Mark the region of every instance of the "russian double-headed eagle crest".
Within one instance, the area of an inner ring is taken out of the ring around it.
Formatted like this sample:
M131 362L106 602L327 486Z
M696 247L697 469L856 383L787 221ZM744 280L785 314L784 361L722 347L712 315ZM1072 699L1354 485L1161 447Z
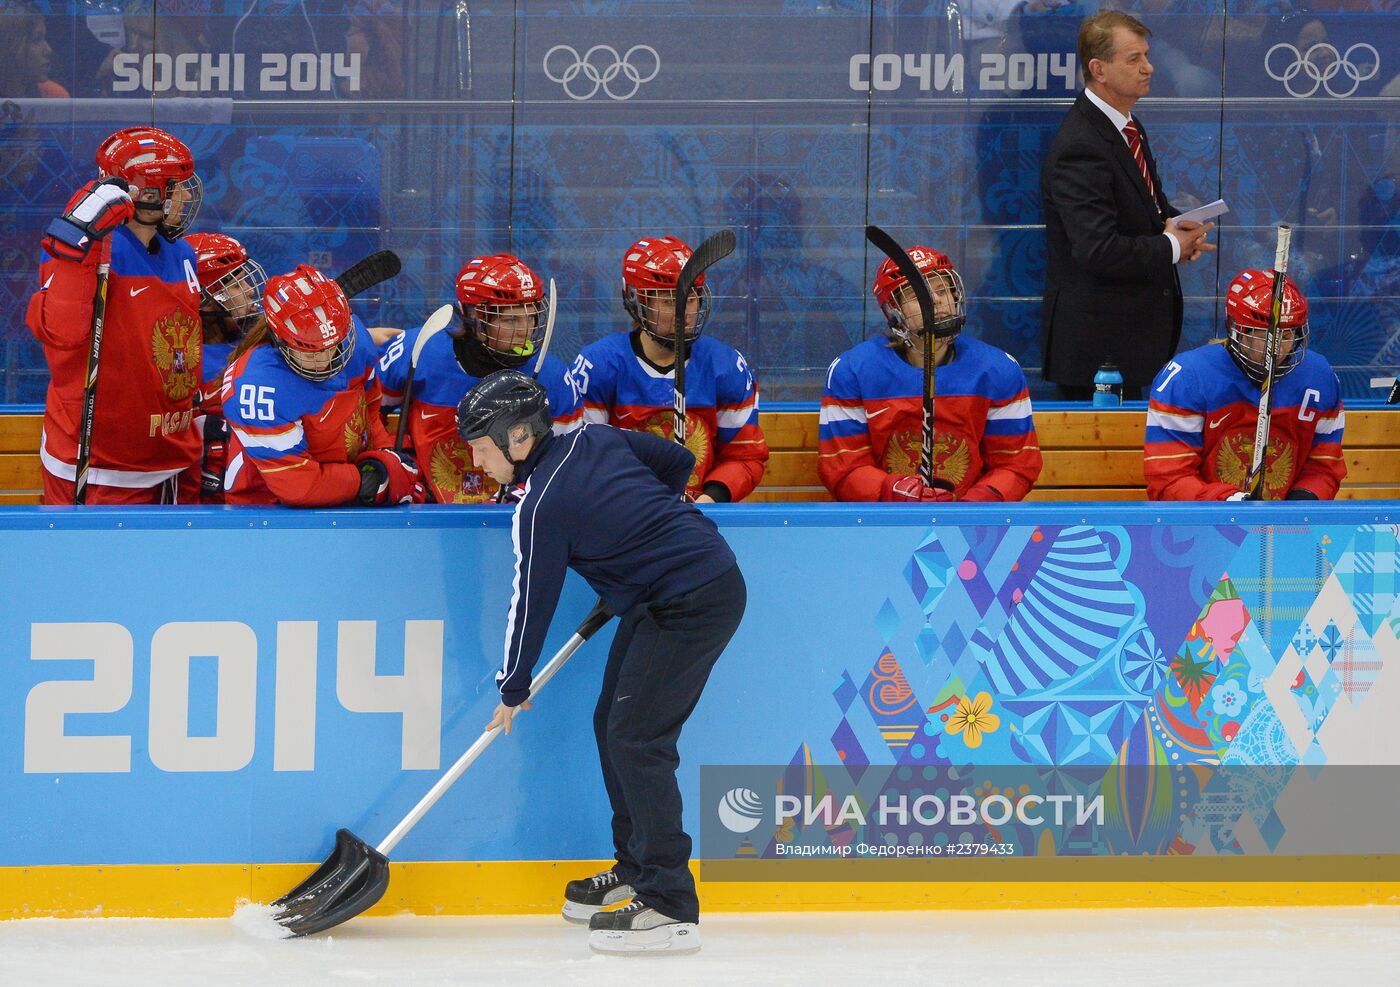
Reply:
M481 470L475 467L469 447L455 436L449 436L434 444L429 464L429 471L434 489L443 502L465 504L486 502L494 498L498 485Z
M703 419L686 414L686 436L685 447L695 456L696 466L687 483L687 489L694 490L700 487L702 476L709 472L709 453L711 445L708 427ZM650 415L641 423L641 430L674 442L673 417L672 411L658 411Z
M968 474L972 459L970 447L964 437L946 431L936 432L934 448L934 475L951 483L956 488L961 487ZM918 473L921 450L921 434L911 430L899 430L891 435L885 451L885 468L890 474L913 475Z
M185 311L176 310L155 321L152 338L152 350L154 362L161 376L166 395L173 401L183 401L189 398L199 386L199 372L202 348L202 324Z
M1216 474L1220 481L1243 489L1252 462L1254 433L1246 429L1229 433L1217 446L1215 453ZM1274 500L1281 499L1288 489L1292 478L1294 465L1294 449L1292 445L1271 440L1266 451L1264 474L1265 499Z
M345 423L343 437L348 461L353 463L369 444L368 425L368 402L362 391L354 410Z

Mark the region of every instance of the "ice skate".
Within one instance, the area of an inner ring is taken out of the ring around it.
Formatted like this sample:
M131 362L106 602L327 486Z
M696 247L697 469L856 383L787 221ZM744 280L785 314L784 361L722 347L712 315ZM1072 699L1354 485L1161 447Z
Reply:
M590 949L601 953L627 955L660 954L672 955L693 952L699 949L701 945L697 924L679 921L662 914L638 899L615 911L596 913L590 921Z
M568 882L565 893L565 901L562 912L564 918L571 923L587 925L592 917L605 908L631 899L634 893L631 886L621 882L614 870L610 869L592 877Z

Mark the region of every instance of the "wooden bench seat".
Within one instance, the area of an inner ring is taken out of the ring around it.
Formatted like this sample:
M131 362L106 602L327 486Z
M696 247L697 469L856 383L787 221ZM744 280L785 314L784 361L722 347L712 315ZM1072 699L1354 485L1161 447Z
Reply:
M1087 408L1071 410L1038 410L1034 414L1044 460L1042 475L1028 499L1038 501L1128 501L1145 499L1141 454L1146 414L1132 411L1097 412ZM817 476L818 414L814 411L763 412L760 419L772 453L764 480L749 500L753 502L831 501L831 497ZM1345 439L1348 474L1338 499L1400 499L1400 409L1369 408L1348 410ZM37 414L0 414L0 504L36 504L42 482L37 452L41 420Z

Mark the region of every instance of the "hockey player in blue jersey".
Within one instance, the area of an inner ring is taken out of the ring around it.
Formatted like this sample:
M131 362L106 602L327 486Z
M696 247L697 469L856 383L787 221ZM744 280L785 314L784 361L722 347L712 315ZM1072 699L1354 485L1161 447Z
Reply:
M907 280L891 259L880 264L872 289L888 323L889 336L870 339L841 354L829 367L821 404L818 473L836 500L900 502L942 500L997 502L1023 500L1041 472L1042 463L1025 376L1015 359L1000 349L961 334L966 319L965 296L961 279L948 256L924 246L913 246L908 253L926 279L935 304L934 345L937 390L935 412L934 475L951 485L952 491L926 487L919 476L923 397L923 328L916 298Z
M480 503L494 500L499 487L474 461L470 450L455 429L455 411L463 396L482 378L498 370L519 368L538 375L554 411L554 429L563 433L577 427L581 418L579 399L566 376L564 364L547 355L541 368L538 357L549 305L539 275L511 253L474 257L461 268L455 286L462 320L456 330L430 338L421 353L414 375L407 436L434 499L440 503ZM388 342L379 361L379 377L385 408L401 407L412 353L420 330L413 330Z
M583 399L583 419L671 438L673 425L675 291L681 269L693 251L677 237L667 236L642 238L628 249L623 260L623 302L634 326L631 331L610 335L584 348L569 373ZM686 444L696 459L696 467L687 484L687 495L698 503L740 501L749 495L762 477L769 452L758 419L758 387L744 357L732 347L701 333L710 309L710 294L702 274L687 302Z
M1262 384L1266 372L1265 345L1272 308L1273 272L1246 269L1232 281L1226 292L1227 339L1179 354L1160 371L1151 388L1145 440L1144 470L1149 500L1244 500L1252 463ZM1290 279L1285 279L1263 477L1263 499L1333 500L1347 471L1342 447L1345 419L1338 378L1325 358L1309 349L1308 300Z

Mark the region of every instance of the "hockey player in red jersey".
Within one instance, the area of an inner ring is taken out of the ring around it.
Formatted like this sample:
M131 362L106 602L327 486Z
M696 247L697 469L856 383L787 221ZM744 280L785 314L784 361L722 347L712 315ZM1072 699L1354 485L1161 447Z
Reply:
M204 503L222 503L224 474L227 463L227 423L223 416L221 401L222 377L233 349L262 314L262 295L267 281L263 268L249 256L245 247L233 237L217 233L191 233L185 239L196 252L196 271L202 288L200 310L203 327L203 361L199 402L196 412L195 427L202 437L203 449L200 464L201 489L200 500Z
M953 490L926 487L919 476L923 397L924 324L912 289L892 260L883 261L871 288L887 320L890 337L869 339L842 354L830 366L821 404L818 471L823 484L840 501L1020 501L1027 495L1043 467L1024 373L1011 355L979 340L960 335L966 321L963 283L947 255L916 245L908 253L927 280L935 305L934 352L936 375L934 474Z
M1231 282L1226 294L1227 338L1180 354L1160 371L1150 389L1144 464L1149 500L1244 500L1246 479L1251 467L1265 364L1265 343L1272 303L1273 273L1246 269ZM1290 279L1285 278L1267 451L1264 462L1264 498L1298 500L1333 499L1346 473L1342 442L1345 420L1338 378L1325 358L1309 349L1308 300Z
M43 346L50 375L40 447L46 504L72 504L99 262L111 259L85 500L89 504L141 504L197 501L201 440L193 425L201 367L200 291L193 250L180 239L198 211L202 190L189 149L170 133L146 126L120 130L101 143L96 155L100 178L82 187L48 229L41 245L51 257L40 266L40 289L30 300L25 321Z
M224 480L227 504L282 504L301 507L421 503L426 495L414 462L393 452L380 417L381 390L375 372L376 352L366 327L352 314L343 290L314 267L302 264L288 274L270 278L265 289L263 317L238 346L223 379L222 408L230 427L229 462Z
M433 499L440 503L481 503L495 499L499 486L474 462L470 447L460 438L455 425L456 408L467 392L486 376L501 369L517 369L537 377L547 393L556 433L568 432L581 422L580 400L568 380L563 363L549 355L540 368L538 356L549 308L539 275L511 253L474 257L463 266L454 285L461 312L458 329L432 337L425 345L414 373L407 434ZM378 361L384 407L400 407L419 330L412 330L391 340Z
M677 237L665 236L643 238L627 249L623 264L623 302L634 326L631 331L610 335L582 349L569 374L582 397L584 420L673 437L675 292L680 271L693 250ZM710 294L702 275L687 303L687 347L686 380L687 446L697 459L686 495L697 502L738 501L749 495L762 477L769 452L758 420L758 388L746 361L737 350L701 332L710 310Z

